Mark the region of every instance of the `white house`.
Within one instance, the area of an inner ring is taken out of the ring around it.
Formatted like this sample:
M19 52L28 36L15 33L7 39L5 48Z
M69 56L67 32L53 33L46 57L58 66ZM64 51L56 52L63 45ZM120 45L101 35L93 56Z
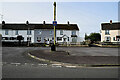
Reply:
M5 21L3 21L2 24L2 29L0 29L0 34L2 34L2 41L13 42L19 41L17 39L18 34L19 36L20 34L23 38L23 40L21 41L25 42L30 41L32 43L48 43L48 44L53 42L54 38L54 34L53 25L51 24L46 24L44 20L43 24L30 23L30 25L28 22L24 23L5 23ZM57 24L56 29L56 42L59 43L64 43L62 42L71 43L71 42L74 43L79 42L79 29L77 25L78 24L69 24L69 22L66 24Z
M116 43L120 42L120 22L114 22L113 24L111 20L110 23L102 23L101 26L101 42L111 42Z

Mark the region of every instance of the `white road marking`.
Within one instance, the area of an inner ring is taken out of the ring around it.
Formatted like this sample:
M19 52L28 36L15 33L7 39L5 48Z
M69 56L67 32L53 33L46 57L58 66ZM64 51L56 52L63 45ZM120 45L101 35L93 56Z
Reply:
M78 66L64 66L67 67L72 68L76 68Z
M36 64L32 64L30 65L34 65Z
M37 65L47 66L47 64L39 64Z
M56 66L57 65L58 66L62 64L53 64L51 65Z
M25 65L27 64L26 62Z
M61 66L51 66L54 67L63 67Z
M10 64L17 65L22 64L20 63L12 63Z

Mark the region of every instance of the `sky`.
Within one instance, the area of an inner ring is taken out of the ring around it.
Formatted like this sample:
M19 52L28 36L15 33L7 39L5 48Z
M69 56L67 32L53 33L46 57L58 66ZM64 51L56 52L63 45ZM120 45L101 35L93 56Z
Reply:
M111 20L114 22L118 22L118 2L57 2L57 23L60 24L67 24L67 20L68 22L69 20L70 24L77 24L79 28L80 32L79 33L80 37L84 37L86 32L86 34L89 34L95 32L100 32L101 27L101 23L109 23L110 19ZM0 4L0 14L4 15L3 16L3 20L7 23L24 23L28 20L31 23L43 23L43 21L46 21L46 23L52 23L53 19L53 2L4 2Z

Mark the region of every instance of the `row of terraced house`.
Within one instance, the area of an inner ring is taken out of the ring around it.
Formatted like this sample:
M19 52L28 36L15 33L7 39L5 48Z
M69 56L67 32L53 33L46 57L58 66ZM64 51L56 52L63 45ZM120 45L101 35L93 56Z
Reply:
M5 21L3 21L2 24L2 28L0 30L0 34L2 34L2 41L5 42L17 42L18 40L17 41L17 36L21 35L23 38L22 42L25 42L30 41L30 43L45 43L50 44L48 43L53 43L54 39L54 34L53 25L51 24L46 24L45 20L44 22L43 20L43 24L31 23L30 24L27 20L26 23L5 23ZM70 24L69 22L66 24L57 24L56 29L56 43L75 43L80 42L79 39L79 29L77 25L78 24Z
M25 42L30 41L30 43L45 43L50 44L48 43L53 43L54 39L54 34L53 25L51 24L46 24L45 20L44 22L43 20L43 24L31 23L30 23L26 21L26 23L5 23L5 21L3 21L2 24L0 31L0 33L2 36L2 41L5 42L17 42L18 40L17 41L17 36L22 35L23 39L22 42ZM79 35L79 29L77 25L78 24L70 24L68 21L67 24L57 24L56 29L56 43L68 43L66 44L73 43L77 43L81 42ZM114 22L110 21L110 23L102 23L101 26L101 42L105 42L120 43L120 22Z

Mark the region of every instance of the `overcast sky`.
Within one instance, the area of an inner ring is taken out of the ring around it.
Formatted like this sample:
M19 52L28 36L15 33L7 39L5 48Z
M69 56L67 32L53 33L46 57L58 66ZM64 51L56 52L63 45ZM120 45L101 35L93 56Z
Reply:
M80 37L84 37L85 32L86 33L88 34L92 32L100 32L101 24L101 23L108 22L111 20L114 22L117 22L118 20L118 2L57 2L57 20L58 24L67 23L68 20L71 24L74 23L78 25L80 30ZM46 21L46 23L52 23L53 19L53 2L5 2L1 4L0 10L0 14L4 14L3 19L4 20L7 22L5 23L9 22L16 23L14 22L25 23L27 19L30 23L43 23L41 22Z

